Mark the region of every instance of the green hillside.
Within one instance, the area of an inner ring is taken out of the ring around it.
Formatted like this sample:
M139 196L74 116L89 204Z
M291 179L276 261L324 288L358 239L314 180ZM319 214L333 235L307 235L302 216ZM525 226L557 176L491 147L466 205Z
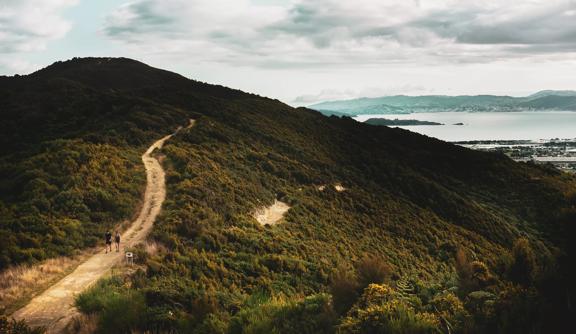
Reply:
M130 330L200 333L446 332L448 327L454 332L546 332L568 322L574 290L571 285L574 250L569 242L574 234L576 179L547 167L516 163L504 156L473 151L404 130L357 123L349 118L327 117L305 108L295 109L280 102L231 89L200 83L126 59L88 58L59 63L26 77L0 78L1 125L0 186L0 268L62 254L95 244L102 231L133 215L145 181L139 157L147 145L193 117L197 125L174 136L162 150L167 177L168 197L150 238L157 251L136 250L141 269L125 277L111 277L80 296L76 304L83 313L97 314L101 332L126 332ZM251 213L277 199L291 206L283 222L274 226L260 226ZM334 184L343 184L345 191L335 191Z

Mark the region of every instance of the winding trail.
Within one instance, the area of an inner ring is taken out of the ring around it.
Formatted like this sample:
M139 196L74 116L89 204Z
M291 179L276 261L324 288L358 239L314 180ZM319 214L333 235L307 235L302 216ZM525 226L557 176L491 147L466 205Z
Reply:
M25 306L12 315L15 319L24 320L32 327L47 327L47 333L61 333L78 313L74 305L75 296L89 287L106 274L116 264L123 260L124 252L114 252L106 254L102 250L81 264L71 273L33 299ZM144 240L151 229L156 218L160 212L162 204L166 196L165 173L158 160L152 156L153 151L161 149L165 142L182 129L180 126L173 134L168 135L153 143L142 156L142 160L146 169L147 181L142 208L137 218L122 235L122 245L130 247ZM191 120L187 128L193 127L195 121Z

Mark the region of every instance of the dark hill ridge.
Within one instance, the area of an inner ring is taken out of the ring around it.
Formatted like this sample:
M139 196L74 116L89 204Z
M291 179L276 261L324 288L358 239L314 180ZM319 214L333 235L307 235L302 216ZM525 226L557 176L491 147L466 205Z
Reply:
M128 123L138 124L137 129L149 129L153 123L160 127L167 125L165 118L170 117L170 124L178 124L184 116L180 110L176 110L173 105L194 106L197 110L208 101L213 102L218 99L231 100L253 98L257 96L221 86L207 84L189 79L174 73L154 68L140 62L125 58L75 58L70 60L53 64L28 76L0 77L0 98L4 106L2 111L4 119L0 124L0 130L4 135L0 137L0 153L6 153L21 149L44 139L74 136L86 136L95 132L110 131L117 128L119 132L127 132ZM144 143L142 139L149 140L149 136L134 135L124 137L133 144ZM138 118L143 112L151 117L151 123L143 124L145 118ZM108 125L103 127L99 120L107 119ZM168 103L177 102L172 105L163 104L164 100ZM156 112L162 108L164 112ZM205 112L211 112L208 107Z
M507 263L514 241L524 236L537 254L537 264L549 263L562 250L569 235L564 224L573 210L575 179L550 168L516 163L504 156L474 151L400 129L364 125L347 118L327 117L306 108L294 109L280 102L230 89L201 83L127 59L91 58L58 63L28 76L0 79L1 126L0 185L0 267L65 254L97 243L103 231L130 216L139 199L144 182L139 157L146 145L194 117L198 125L172 138L163 149L167 174L168 197L152 238L162 246L160 253L142 256L147 271L129 278L132 288L116 291L146 310L137 328L177 328L183 324L168 314L167 309L194 328L215 319L227 325L244 326L241 310L250 311L260 291L299 302L298 296L327 292L337 268L351 267L366 255L386 261L396 277L414 277L438 294L457 281L453 259L458 248L487 267L496 279L476 288L499 293L508 283ZM261 227L251 216L255 209L277 198L292 205L283 223L273 227ZM347 191L319 190L321 185L342 183ZM292 320L294 327L308 322ZM463 302L468 291L461 289ZM101 307L87 312L103 312Z
M175 86L188 85L191 81L178 74L151 67L135 60L124 58L77 58L72 60L55 63L30 75L32 78L65 78L69 80L79 82L91 87L105 89L115 89L130 90L143 87L152 86L159 86L161 81L163 86Z
M105 90L136 91L147 89L186 89L193 90L197 93L206 93L212 95L216 95L227 98L241 97L242 92L221 86L207 84L188 79L178 74L152 67L138 61L126 58L73 58L75 59L55 63L30 75L31 78L50 79L64 79L79 83L92 88Z
M241 91L217 85L213 85L189 79L179 74L152 67L136 60L125 58L105 58L75 58L71 60L55 63L30 75L31 78L50 80L59 79L72 81L92 88L101 90L129 92L145 97L146 93L159 93L166 90L171 90L174 95L182 90L200 95L205 95L229 99L240 98L250 95Z

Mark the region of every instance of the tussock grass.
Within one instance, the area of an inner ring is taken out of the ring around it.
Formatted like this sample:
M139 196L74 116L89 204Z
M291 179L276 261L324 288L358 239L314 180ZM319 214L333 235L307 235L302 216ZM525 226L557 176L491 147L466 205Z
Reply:
M155 241L148 241L144 243L144 250L149 256L153 256L157 254L162 251L163 252L167 251L166 250L165 246Z
M48 287L53 283L70 272L85 259L90 252L87 251L83 253L72 257L60 257L46 260L34 265L20 265L11 267L0 273L0 313L10 314L22 306L35 295Z
M93 314L80 314L71 321L70 325L66 329L65 333L72 334L91 334L96 332L98 323L98 317Z

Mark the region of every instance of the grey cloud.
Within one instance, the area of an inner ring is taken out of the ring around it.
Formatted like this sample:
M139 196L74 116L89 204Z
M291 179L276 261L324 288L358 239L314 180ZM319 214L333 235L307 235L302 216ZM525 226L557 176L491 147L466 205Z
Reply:
M566 44L564 50L572 50L576 42L576 16L570 16L564 15L569 9L576 9L576 3L570 3L566 5L562 5L530 15L514 17L500 22L496 20L486 22L479 18L498 14L490 11L469 10L465 11L448 11L431 13L426 17L394 27L387 27L380 31L384 34L398 37L398 32L404 29L413 28L433 33L439 37L453 39L455 43L464 44L489 45L544 45L549 44L553 45ZM546 52L545 48L525 48L541 52ZM556 52L562 49L551 48L549 52Z
M496 8L474 6L466 2L453 8L442 8L434 10L423 10L418 1L414 1L412 10L404 21L380 19L390 11L390 17L394 16L396 8L392 6L377 5L369 8L380 8L381 12L345 11L336 0L323 0L298 2L287 8L284 18L266 25L240 26L233 20L227 25L210 26L210 20L206 20L199 33L189 21L195 17L184 17L177 9L169 14L158 0L141 0L123 8L128 15L108 18L105 33L112 38L128 42L141 42L174 39L181 42L198 41L219 51L211 59L222 62L269 68L281 68L327 66L339 66L352 63L369 65L417 61L424 63L444 62L465 63L482 63L513 58L576 52L576 15L567 15L567 11L576 9L576 2L556 2L550 5L544 4L541 10L529 12L513 11L510 7ZM187 7L186 0L180 4ZM179 2L172 0L171 5Z
M303 3L294 5L290 10L288 17L285 21L270 25L260 31L267 36L272 36L276 34L284 34L307 38L318 48L328 48L338 37L334 35L334 30L339 29L347 30L356 23L356 18L340 14L341 15L322 11L321 7L313 3Z
M109 18L109 22L105 27L106 34L112 37L119 38L124 38L131 39L139 34L166 32L172 30L170 26L176 22L175 18L164 14L158 13L152 1L145 0L128 4L124 9L126 13L130 13L130 17L124 22L113 18Z
M366 23L362 18L346 16L325 15L322 11L316 9L310 4L300 5L291 11L291 15L286 21L267 28L272 31L276 30L286 33L308 38L316 44L316 40L322 40L322 46L330 45L332 41L323 40L332 37L338 38L343 36L329 34L330 29L343 28L351 30L350 37L357 39L372 37L390 38L403 44L421 46L426 44L427 34L432 34L438 37L452 39L455 43L464 44L492 45L509 44L533 45L544 44L567 44L565 48L554 47L549 51L572 50L576 42L576 15L565 15L568 10L576 10L576 2L569 2L546 9L532 15L513 17L503 22L491 21L483 23L480 18L498 14L487 10L472 8L438 11L434 11L421 18L396 25L379 25L376 21L366 28ZM526 48L538 51L545 52L545 48Z
M4 0L0 6L0 54L7 54L21 52L28 52L43 49L49 41L63 37L69 31L71 24L63 16L64 9L75 4L75 0L45 0L41 1L29 0Z
M0 47L0 53L9 53L18 52L20 48L31 40L44 37L42 35L29 31L25 29L10 27L10 23L5 20L0 19L0 24L1 32L6 36L1 40Z

